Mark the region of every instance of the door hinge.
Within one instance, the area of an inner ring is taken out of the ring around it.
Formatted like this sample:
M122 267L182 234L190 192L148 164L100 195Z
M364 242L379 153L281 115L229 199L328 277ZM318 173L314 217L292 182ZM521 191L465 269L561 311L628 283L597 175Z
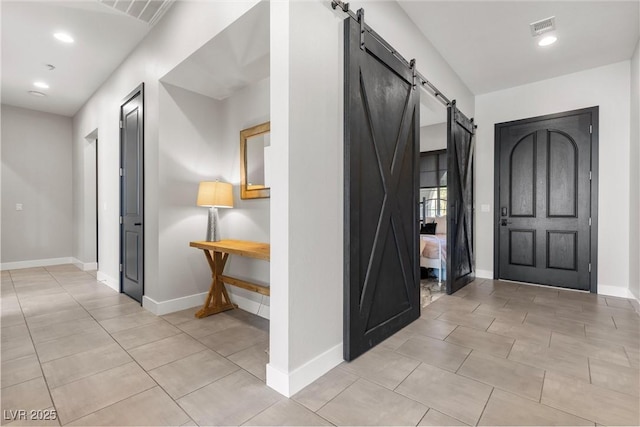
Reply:
M589 273L591 273L591 263L589 263L588 268Z
M123 224L123 218L121 215L119 218L119 223L122 224Z
M590 216L589 221L589 226L593 225L592 224L592 219Z
M121 178L124 174L124 172L123 168L119 168L119 175Z
M589 174L589 179L591 182L592 178L592 171L590 171Z
M593 127L590 123L589 129L589 133L592 134L593 132Z
M119 267L119 271L122 272L123 270L123 264L120 264Z
M124 128L123 127L123 121L121 120L120 119L119 124L120 129Z

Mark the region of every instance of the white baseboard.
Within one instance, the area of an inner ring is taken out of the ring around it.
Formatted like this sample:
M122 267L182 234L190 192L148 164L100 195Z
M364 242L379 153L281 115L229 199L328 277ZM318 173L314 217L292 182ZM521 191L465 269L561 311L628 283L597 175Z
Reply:
M487 279L493 279L493 271L491 270L482 270L478 269L474 272L476 273L476 278Z
M615 286L603 285L597 285L597 293L600 295L619 297L632 299L636 299L635 297L628 288L619 287Z
M282 372L268 363L266 372L267 376L267 385L286 397L292 396L339 364L343 361L343 344L341 343L328 350L289 373Z
M97 270L98 267L97 262L85 263L84 263L76 258L72 258L72 263L77 267L83 271L86 271Z
M147 296L143 296L143 307L156 315L163 315L203 305L208 292L206 292L187 296L164 301L157 301ZM269 306L236 294L230 292L230 296L233 303L237 304L239 308L264 318L269 319Z
M175 312L198 306L202 306L208 293L206 292L168 300L164 301L157 301L147 296L143 296L143 307L158 316Z
M71 257L62 257L60 258L42 259L0 263L0 270L11 270L29 268L68 264L72 264L74 259Z
M239 308L249 312L255 314L268 320L270 319L270 306L261 303L229 291L230 297L233 303L237 304Z
M119 280L115 279L101 271L97 271L96 280L102 282L117 292L120 292L120 287Z

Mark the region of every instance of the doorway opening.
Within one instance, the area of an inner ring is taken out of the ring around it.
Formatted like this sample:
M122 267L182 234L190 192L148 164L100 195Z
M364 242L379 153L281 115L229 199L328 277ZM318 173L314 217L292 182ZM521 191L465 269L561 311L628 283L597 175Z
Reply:
M84 147L84 160L83 175L85 199L83 226L83 232L85 236L83 240L83 247L81 256L83 261L83 269L96 274L99 267L99 216L99 184L98 129L95 129L85 137L87 143Z
M99 141L96 136L95 143L95 204L95 259L96 261L95 270L99 269L99 208L100 197L99 196L99 159L98 155L99 151L98 149Z
M420 304L422 309L446 294L446 279L447 263L446 259L447 177L448 160L447 155L447 119L446 110L438 101L424 91L421 95L420 126L419 191L418 201L420 228Z
M420 174L419 205L420 235L420 304L422 308L437 300L446 293L446 275L447 203L447 148L428 151L421 151L419 163ZM427 140L433 146L437 139L432 137L441 135L446 147L446 123L421 128L421 140Z

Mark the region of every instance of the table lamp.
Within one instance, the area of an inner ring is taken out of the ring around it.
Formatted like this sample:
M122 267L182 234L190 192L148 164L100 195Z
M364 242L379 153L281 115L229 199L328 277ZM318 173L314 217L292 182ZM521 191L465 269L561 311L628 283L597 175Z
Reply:
M218 212L217 208L233 208L232 184L216 181L214 182L200 182L197 199L197 206L209 207L208 224L206 241L220 241Z

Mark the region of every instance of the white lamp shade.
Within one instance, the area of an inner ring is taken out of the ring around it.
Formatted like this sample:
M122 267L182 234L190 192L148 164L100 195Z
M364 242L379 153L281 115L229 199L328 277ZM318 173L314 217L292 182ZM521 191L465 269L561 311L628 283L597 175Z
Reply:
M232 184L216 181L214 182L200 182L197 199L197 205L200 206L209 207L232 208L233 204Z

